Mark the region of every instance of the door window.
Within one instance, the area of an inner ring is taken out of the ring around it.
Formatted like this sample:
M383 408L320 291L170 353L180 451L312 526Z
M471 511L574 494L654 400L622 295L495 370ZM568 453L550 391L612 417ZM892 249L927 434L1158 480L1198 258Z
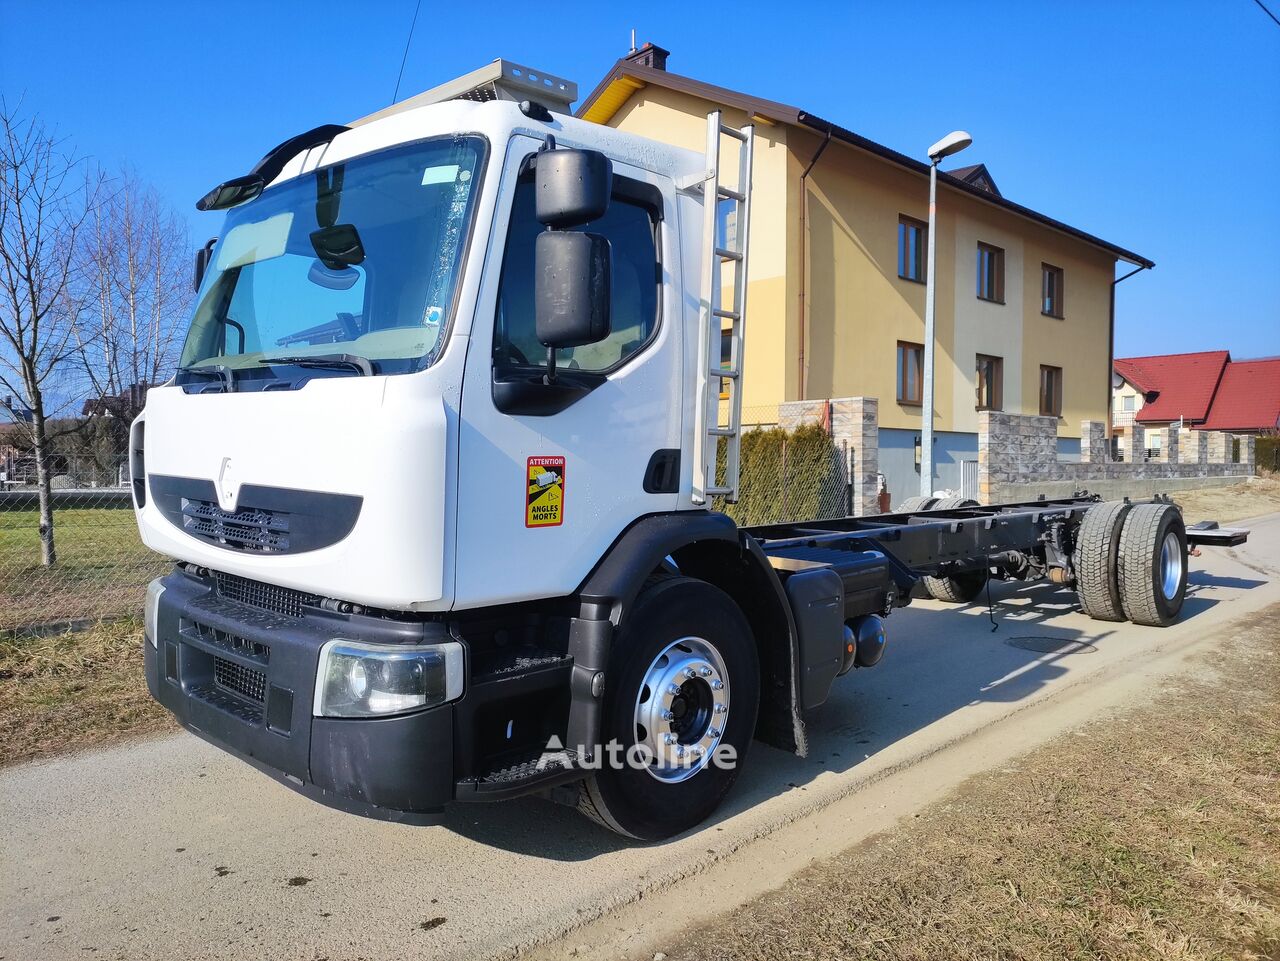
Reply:
M601 342L557 351L557 368L602 373L615 369L647 344L657 327L660 275L657 238L661 198L656 188L615 175L613 193L608 210L602 218L575 229L602 235L609 240L612 253L611 334ZM535 217L535 174L531 168L520 175L515 193L499 290L494 335L494 365L499 368L546 366L546 349L536 338L534 304L534 251L536 236L546 228Z

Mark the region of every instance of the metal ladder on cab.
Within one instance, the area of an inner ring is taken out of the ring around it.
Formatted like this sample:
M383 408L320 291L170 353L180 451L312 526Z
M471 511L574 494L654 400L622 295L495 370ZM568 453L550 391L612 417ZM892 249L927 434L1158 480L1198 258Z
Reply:
M754 125L735 128L722 123L720 110L708 114L705 171L680 184L683 189L702 188L704 204L696 393L695 429L693 451L692 501L700 505L719 495L731 504L738 499L743 371ZM739 158L736 188L727 187L721 180L721 139L723 135L739 142ZM722 265L733 263L733 291L731 308L722 304ZM733 240L720 236L720 202L729 201L733 227ZM724 442L723 477L717 477L721 472L721 438ZM723 383L727 398L721 396Z

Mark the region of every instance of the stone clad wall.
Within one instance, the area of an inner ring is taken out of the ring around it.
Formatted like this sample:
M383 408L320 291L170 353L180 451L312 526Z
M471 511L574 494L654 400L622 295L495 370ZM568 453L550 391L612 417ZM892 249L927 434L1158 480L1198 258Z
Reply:
M979 498L985 504L1035 499L1040 493L1052 499L1084 489L1110 499L1237 483L1254 472L1255 450L1253 437L1185 429L1162 429L1159 458L1145 462L1143 451L1153 430L1130 435L1124 463L1112 461L1103 421L1083 420L1079 462L1058 458L1058 418L985 411L979 413L978 456ZM779 426L789 431L808 424L826 424L835 443L849 445L854 512L856 516L878 513L879 474L878 402L875 398L853 397L840 399L785 402L778 407ZM1239 439L1239 463L1231 463L1235 440Z
M997 492L1003 488L1018 484L1025 477L1044 476L1044 472L1058 466L1057 418L1032 415L1019 415L996 411L981 411L979 417L978 460L979 482L979 501L988 504L1000 499Z
M852 397L835 399L785 402L779 406L779 426L786 430L793 430L802 425L827 423L834 443L847 443L851 453L854 512L856 517L878 512L879 469L878 402L876 398Z
M1057 453L1058 418L984 411L979 417L979 485L983 504L1031 499L1040 494L1057 498L1085 489L1105 497L1136 496L1191 487L1233 482L1254 472L1254 437L1240 436L1239 463L1232 463L1234 435L1219 432L1163 430L1161 454L1157 460L1145 461L1142 457L1147 438L1138 426L1130 436L1123 463L1112 462L1108 456L1099 421L1083 421L1080 462L1059 461Z

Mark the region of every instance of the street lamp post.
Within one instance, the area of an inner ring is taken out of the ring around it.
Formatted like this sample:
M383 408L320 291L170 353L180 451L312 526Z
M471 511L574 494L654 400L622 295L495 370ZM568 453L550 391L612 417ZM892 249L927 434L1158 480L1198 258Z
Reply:
M933 496L933 442L936 286L935 280L936 238L936 197L938 164L945 157L955 154L972 144L971 136L963 131L954 131L930 147L928 153L931 162L928 224L927 233L926 292L922 401L921 461L919 494L923 497Z

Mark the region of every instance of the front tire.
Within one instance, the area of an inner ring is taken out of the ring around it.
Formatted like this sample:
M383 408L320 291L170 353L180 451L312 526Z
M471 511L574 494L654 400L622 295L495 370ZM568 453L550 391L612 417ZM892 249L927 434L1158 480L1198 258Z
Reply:
M578 806L584 814L623 836L645 841L662 840L692 828L712 814L736 780L755 730L760 686L757 648L750 626L732 598L711 584L687 577L670 577L653 582L640 594L613 642L606 679L602 731L605 746L615 741L623 750L615 752L621 763L613 765L606 750L603 767L584 783ZM737 756L732 764L718 764L713 752L731 747ZM631 756L643 751L654 762L645 767L631 763Z

